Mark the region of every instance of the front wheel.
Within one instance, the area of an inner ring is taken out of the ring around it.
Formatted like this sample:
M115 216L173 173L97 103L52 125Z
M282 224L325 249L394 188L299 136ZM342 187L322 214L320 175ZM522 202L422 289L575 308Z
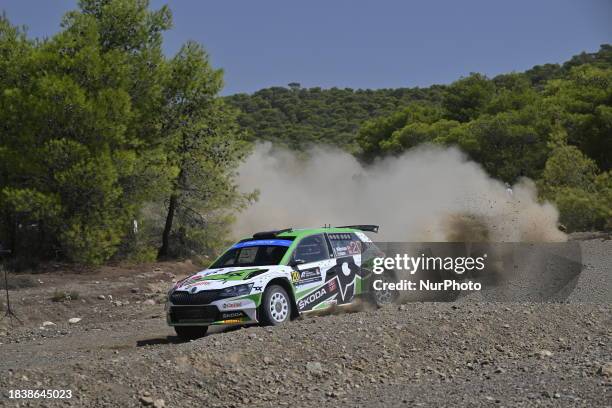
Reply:
M276 285L270 285L264 292L261 305L259 310L260 322L263 325L270 325L274 326L282 324L289 320L292 312L292 306L290 298L283 287Z
M183 340L193 340L205 336L208 330L208 326L174 326L175 331L178 337Z

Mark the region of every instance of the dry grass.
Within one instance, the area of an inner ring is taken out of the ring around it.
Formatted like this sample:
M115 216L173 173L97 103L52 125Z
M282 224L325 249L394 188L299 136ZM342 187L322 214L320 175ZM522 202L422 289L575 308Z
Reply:
M30 276L26 276L17 274L9 273L8 276L8 289L11 290L22 289L29 288L37 286L36 280ZM4 272L2 268L0 268L0 289L5 289L5 283Z

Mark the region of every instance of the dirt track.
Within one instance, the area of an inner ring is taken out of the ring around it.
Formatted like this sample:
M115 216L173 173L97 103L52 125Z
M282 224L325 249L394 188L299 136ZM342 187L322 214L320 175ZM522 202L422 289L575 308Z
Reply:
M0 406L139 406L151 404L170 406L452 406L611 406L611 378L605 375L605 363L612 362L610 279L612 275L612 241L593 240L582 242L585 268L568 303L558 304L508 303L484 303L469 299L454 303L414 303L372 311L301 319L283 327L242 329L213 334L190 343L179 343L164 321L163 306L158 303L172 280L195 269L188 264L151 265L139 271L106 268L95 274L52 274L34 275L45 283L13 292L17 314L24 320L24 326L8 327L0 325ZM7 398L9 389L72 389L73 399L64 401L12 401ZM52 303L55 288L79 293L79 299ZM80 323L68 324L68 318L81 317ZM55 322L41 330L42 321Z

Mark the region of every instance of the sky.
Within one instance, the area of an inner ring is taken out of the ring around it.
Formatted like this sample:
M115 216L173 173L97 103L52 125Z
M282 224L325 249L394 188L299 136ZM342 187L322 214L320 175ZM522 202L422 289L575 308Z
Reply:
M226 85L223 94L250 93L268 86L285 86L291 82L298 82L304 87L377 88L424 87L437 83L449 83L474 71L491 76L512 71L523 71L537 64L562 62L583 51L594 52L604 43L612 43L612 1L608 0L461 0L404 1L400 0L259 0L190 1L186 0L151 0L153 9L167 3L173 12L174 28L165 34L164 51L171 57L186 40L194 40L204 45L215 67L224 69ZM30 37L43 37L52 35L59 30L61 17L66 11L76 8L77 0L0 0L0 10L4 10L12 24L27 25Z

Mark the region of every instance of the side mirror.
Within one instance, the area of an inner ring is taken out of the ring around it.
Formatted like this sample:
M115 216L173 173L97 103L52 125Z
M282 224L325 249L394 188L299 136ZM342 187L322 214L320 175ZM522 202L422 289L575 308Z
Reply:
M305 261L301 259L294 259L290 261L289 266L294 267L305 263Z

